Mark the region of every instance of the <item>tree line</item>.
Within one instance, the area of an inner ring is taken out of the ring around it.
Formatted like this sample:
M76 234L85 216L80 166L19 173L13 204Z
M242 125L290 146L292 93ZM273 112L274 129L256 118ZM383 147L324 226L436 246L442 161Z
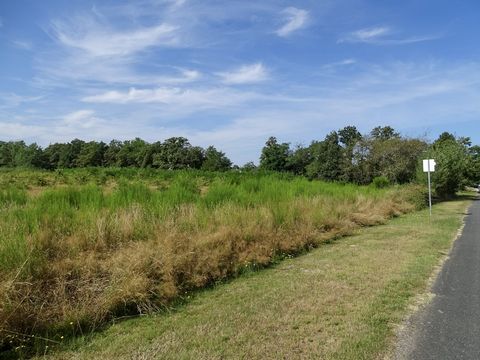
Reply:
M420 160L427 158L434 158L438 165L433 177L434 188L438 196L445 197L450 196L463 187L480 183L480 146L473 146L469 138L458 138L447 132L442 133L432 144L423 139L403 137L390 126L377 126L369 134L363 135L353 126L347 126L339 130L330 132L323 141L314 141L308 146L297 146L292 149L289 143L279 143L275 137L270 137L262 150L260 161L260 168L269 170L290 172L310 178L331 181L353 182L359 184L369 184L373 182L380 184L401 184L418 181L425 181Z
M202 169L212 171L224 171L230 169L232 164L224 153L211 146L204 149L198 146L192 146L186 138L180 137L173 137L161 142L149 143L139 138L125 141L113 140L108 144L94 141L87 142L76 139L68 143L54 143L43 149L36 144L26 145L24 141L10 142L0 142L0 166L15 167L30 167L46 169L94 167L134 167L145 168L150 167L162 169Z
M435 189L439 196L448 196L454 194L461 187L480 183L480 146L472 146L469 138L458 138L446 132L442 134L432 144L421 138L410 138L404 137L390 126L376 126L369 134L361 134L355 126L347 126L337 131L333 131L320 141L314 141L308 146L296 146L292 148L289 143L279 143L275 137L270 137L261 151L259 167L250 162L240 168L233 165L226 155L212 146L205 148L194 146L184 137L173 137L161 142L149 143L139 138L125 141L113 140L109 143L93 141L87 142L77 139L67 143L55 143L43 148L34 143L29 145L22 141L0 142L0 167L31 167L51 170L61 168L94 167L129 167L171 169L201 169L209 171L226 171L231 169L279 171L305 176L311 179L369 184L373 182L380 184L403 184L424 179L419 160L427 157L436 159L438 166L433 178Z

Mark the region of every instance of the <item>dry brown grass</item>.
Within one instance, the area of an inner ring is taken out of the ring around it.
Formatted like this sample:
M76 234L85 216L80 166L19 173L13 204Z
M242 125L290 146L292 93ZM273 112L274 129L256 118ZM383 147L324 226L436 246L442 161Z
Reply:
M356 231L354 235L332 244L318 248L302 256L286 260L272 268L257 272L195 295L185 305L176 307L175 311L161 313L117 323L101 333L77 339L49 358L60 359L265 359L381 359L387 348L395 327L405 313L410 298L425 289L426 280L442 255L449 247L460 224L467 201L457 201L438 204L434 209L434 218L429 223L427 211L417 212L400 217L384 225Z
M338 200L333 197L317 196L295 198L280 206L262 205L244 207L231 202L215 207L208 212L193 204L182 204L168 216L158 220L141 205L133 205L113 212L101 211L93 218L85 218L82 225L62 232L55 223L43 227L28 240L30 249L49 260L35 262L35 256L29 257L25 265L30 270L20 277L14 272L2 273L0 279L0 327L4 330L30 334L34 333L54 337L58 334L77 334L92 330L104 324L106 320L116 316L143 313L161 308L188 292L241 273L246 269L263 267L288 254L295 254L337 237L349 234L360 226L370 226L383 223L391 217L413 210L414 206L400 191L394 190L376 198L360 195L352 200Z

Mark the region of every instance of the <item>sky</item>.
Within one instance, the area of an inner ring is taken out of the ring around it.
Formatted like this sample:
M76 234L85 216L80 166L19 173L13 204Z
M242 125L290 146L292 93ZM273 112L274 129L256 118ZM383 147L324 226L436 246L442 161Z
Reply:
M471 138L474 143L480 144L480 2L476 0L333 0L263 1L163 0L1 0L0 5L0 140L23 140L45 146L78 138L85 140L124 140L139 137L152 142L175 136L186 136L193 145L213 145L224 152L238 165L257 160L267 137L276 136L279 141L305 145L347 125L354 125L364 134L377 125L390 125L406 136L433 139L444 131Z

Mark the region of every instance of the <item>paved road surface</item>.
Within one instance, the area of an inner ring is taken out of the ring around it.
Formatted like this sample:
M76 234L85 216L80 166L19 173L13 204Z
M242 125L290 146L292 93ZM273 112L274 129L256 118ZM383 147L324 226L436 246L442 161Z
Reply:
M430 304L416 314L410 319L405 332L406 336L401 336L399 348L396 355L396 359L414 359L418 360L429 359L439 360L444 359L480 359L480 201L476 200L469 210L462 235L455 243L449 258L445 263L432 289L435 296Z

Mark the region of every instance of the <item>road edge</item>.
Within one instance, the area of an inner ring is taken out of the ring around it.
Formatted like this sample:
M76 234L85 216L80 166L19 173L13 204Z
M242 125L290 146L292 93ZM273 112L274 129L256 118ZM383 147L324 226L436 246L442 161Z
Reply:
M438 262L435 266L430 276L425 283L424 290L413 297L409 302L406 313L401 322L395 325L394 334L385 354L382 359L385 360L403 360L407 354L404 350L401 355L398 350L403 349L412 350L412 344L411 339L416 335L416 330L408 332L406 331L412 329L413 320L417 316L421 316L422 312L431 304L435 297L435 295L432 290L435 283L445 263L449 259L457 240L462 236L466 224L466 220L470 208L474 202L469 202L465 209L461 220L461 224L451 242L448 253L443 253ZM478 195L475 195L476 199L480 198Z

